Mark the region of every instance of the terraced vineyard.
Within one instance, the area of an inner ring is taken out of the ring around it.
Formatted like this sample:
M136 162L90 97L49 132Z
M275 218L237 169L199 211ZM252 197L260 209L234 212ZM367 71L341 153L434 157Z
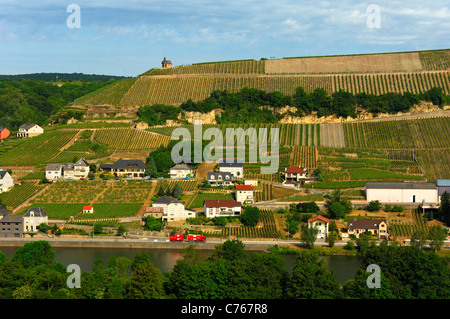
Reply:
M355 123L347 123L343 124L345 135L345 143L347 147L354 148L363 148L400 149L443 149L448 148L448 141L450 137L450 117L438 117L436 118L429 118L410 120L386 121L370 121Z
M111 129L100 129L95 131L94 140L105 145L110 149L123 150L145 150L156 149L162 145L167 146L170 141L170 137L149 132L126 128L113 128Z
M403 222L393 219L390 224L389 229L389 233L391 238L411 238L416 231L422 231L427 233L429 229L429 225L427 223L426 219L420 214L416 212L412 213L413 218L413 222Z
M208 237L217 237L228 238L231 236L242 238L261 238L265 239L272 238L280 238L280 234L277 228L276 224L275 219L271 210L261 210L261 214L260 223L262 223L262 227L260 226L251 227L249 226L227 227L228 226L223 227L221 231L217 232L205 232L204 235Z
M291 165L303 167L312 170L316 168L319 155L318 148L314 147L294 146L294 148L292 154L290 163Z
M0 194L0 199L5 207L10 210L14 209L24 202L29 198L44 188L45 185L39 183L35 181L28 182L24 182L19 185L15 185L10 191Z
M6 150L0 154L0 163L4 166L29 166L40 165L44 163L51 162L53 157L59 153L61 148L67 144L78 132L75 130L56 130L54 131L50 131L32 138L25 139L12 148Z

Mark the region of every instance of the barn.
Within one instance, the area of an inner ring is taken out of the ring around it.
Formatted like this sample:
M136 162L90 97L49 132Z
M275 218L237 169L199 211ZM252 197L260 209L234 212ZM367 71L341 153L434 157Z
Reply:
M442 194L443 196L444 192L446 192L450 194L450 179L440 179L436 180L436 185L438 190L438 194L439 202L440 202Z
M382 203L420 203L425 200L426 203L438 203L438 190L435 183L427 182L367 182L365 185L366 198L368 202L377 200Z

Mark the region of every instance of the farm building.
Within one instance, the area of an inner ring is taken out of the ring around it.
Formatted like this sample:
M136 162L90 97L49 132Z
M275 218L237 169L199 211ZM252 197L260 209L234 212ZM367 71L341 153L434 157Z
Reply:
M193 169L188 165L183 163L182 164L178 164L171 168L169 172L170 177L173 179L190 177L193 173Z
M204 202L204 213L207 218L221 217L228 216L233 216L240 215L241 211L242 204L232 199L205 199Z
M94 213L94 210L93 206L87 205L88 206L83 206L82 213L88 213L90 214Z
M19 127L19 130L17 134L17 137L33 137L41 134L45 132L44 131L43 128L36 124L24 124Z
M228 172L232 174L234 178L239 177L243 177L244 173L243 170L243 166L244 166L242 162L225 162L221 161L219 164L219 171L222 172Z
M322 216L318 215L314 217L313 217L308 220L308 228L317 228L318 232L317 234L317 238L326 239L328 234L329 221L330 220Z
M424 201L427 203L437 203L438 199L438 191L435 183L427 182L366 182L365 188L366 198L368 202L377 200L382 203L420 203Z
M7 128L3 127L0 126L0 140L6 139L6 138L10 136L10 132Z
M379 239L387 239L388 236L387 225L386 221L382 219L375 219L371 220L365 219L354 219L352 220L348 220L347 225L348 235L351 237L358 237L362 234L370 231L374 235L379 236Z
M213 186L228 186L233 185L233 175L229 172L208 172L207 176L207 180L210 185Z
M253 185L236 185L236 201L245 204L250 203L254 203L254 198L253 193L254 195L254 190Z
M60 179L62 175L62 164L53 163L46 165L45 175L46 179L50 180L51 181Z
M450 195L450 180L448 179L440 179L436 180L436 186L438 190L438 201L440 204L442 194L445 192L449 193Z
M146 211L144 214L144 218L147 218L145 217L150 216L156 218L162 218L164 213L164 208L162 207L146 207Z

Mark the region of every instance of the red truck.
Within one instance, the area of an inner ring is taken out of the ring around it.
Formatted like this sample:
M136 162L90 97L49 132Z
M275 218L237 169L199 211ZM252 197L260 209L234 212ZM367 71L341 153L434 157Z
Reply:
M191 235L185 236L181 234L176 234L178 235L170 236L170 241L185 241L185 240L189 241L206 242L206 237L201 235Z

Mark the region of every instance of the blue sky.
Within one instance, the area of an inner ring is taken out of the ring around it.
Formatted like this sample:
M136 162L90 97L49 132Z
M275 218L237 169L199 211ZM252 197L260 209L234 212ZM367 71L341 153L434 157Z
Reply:
M169 0L165 1L69 0L0 0L0 74L16 74L46 72L59 72L135 76L153 67L158 67L165 56L175 65L212 61L289 57L406 51L450 48L450 5L448 0L422 1L417 0L365 2L345 0L337 1L313 1L291 0L263 1L243 1ZM71 13L66 10L71 3L80 7L81 28L69 28L66 22ZM367 8L372 3L380 8L380 28L369 28L367 24L368 13Z

